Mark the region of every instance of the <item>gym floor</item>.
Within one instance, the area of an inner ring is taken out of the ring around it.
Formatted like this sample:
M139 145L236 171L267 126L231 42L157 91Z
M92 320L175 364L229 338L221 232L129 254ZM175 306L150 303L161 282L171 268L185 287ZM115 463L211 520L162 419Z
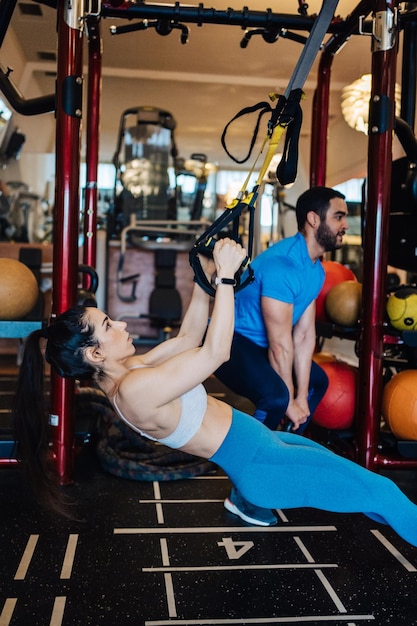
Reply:
M372 625L417 625L417 549L407 544L388 527L376 524L361 514L341 515L310 509L276 511L280 521L276 527L264 528L247 525L224 510L223 501L230 491L230 481L219 471L191 479L161 482L125 480L103 472L91 442L84 446L76 460L74 484L66 489L74 503L74 520L53 517L34 503L18 468L5 468L0 471L1 560L0 565L0 626L123 626L291 624ZM417 503L417 472L395 470L386 473ZM225 398L242 410L251 410L249 403L231 394L212 377L205 383L209 392ZM5 408L13 386L13 376L0 368L0 403ZM7 416L7 408L0 410L3 427Z

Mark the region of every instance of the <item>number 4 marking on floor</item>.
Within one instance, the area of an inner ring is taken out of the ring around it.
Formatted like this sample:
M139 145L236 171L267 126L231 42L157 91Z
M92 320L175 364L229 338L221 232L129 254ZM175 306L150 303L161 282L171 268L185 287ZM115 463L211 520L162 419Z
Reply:
M230 537L226 537L220 542L218 542L218 546L222 546L225 548L227 555L230 560L237 560L242 556L254 546L254 541L233 541Z

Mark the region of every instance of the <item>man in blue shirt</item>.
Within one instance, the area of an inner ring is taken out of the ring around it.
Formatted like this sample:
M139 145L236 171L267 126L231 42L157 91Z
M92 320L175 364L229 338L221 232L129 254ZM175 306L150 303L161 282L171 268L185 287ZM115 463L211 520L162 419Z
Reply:
M296 203L297 233L276 243L256 257L252 263L254 281L236 294L235 315L235 330L230 359L215 372L217 378L234 392L250 399L256 407L254 416L272 430L282 427L285 417L293 430L299 434L303 432L327 388L328 382L326 374L312 359L316 343L315 320L315 301L323 285L325 272L319 258L326 252L333 251L341 247L344 234L348 227L346 197L336 190L325 187L313 187L302 194ZM234 487L225 502L225 508L250 524L267 526L277 524L277 519L272 511L256 507L245 500Z

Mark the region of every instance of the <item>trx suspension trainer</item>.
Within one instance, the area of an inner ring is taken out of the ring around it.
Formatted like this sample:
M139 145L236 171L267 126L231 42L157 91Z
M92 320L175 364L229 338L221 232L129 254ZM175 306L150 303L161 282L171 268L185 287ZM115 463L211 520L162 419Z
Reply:
M298 143L302 120L302 110L300 104L303 93L302 89L330 24L339 0L323 0L323 5L315 21L293 73L284 95L279 96L274 110L267 101L242 109L226 126L222 135L222 144L229 156L238 163L243 163L250 157L256 138L262 116L267 112L271 113L267 133L255 162L236 198L227 206L223 212L196 241L189 254L189 260L194 273L194 280L212 297L215 293L215 289L208 280L202 268L198 255L211 256L216 241L216 237L228 224L232 223L232 238L238 240L240 215L245 211L249 211L248 255L235 277L236 281L235 291L238 291L253 281L254 275L250 263L253 247L254 223L254 214L259 188L275 153L282 136L286 132L283 156L277 168L277 178L283 186L295 181L297 172L298 152ZM259 110L257 121L248 154L244 159L239 161L232 156L226 148L225 139L229 125L239 117ZM251 192L247 191L248 182L258 160L267 144L268 149L255 184ZM246 271L242 281L242 274Z

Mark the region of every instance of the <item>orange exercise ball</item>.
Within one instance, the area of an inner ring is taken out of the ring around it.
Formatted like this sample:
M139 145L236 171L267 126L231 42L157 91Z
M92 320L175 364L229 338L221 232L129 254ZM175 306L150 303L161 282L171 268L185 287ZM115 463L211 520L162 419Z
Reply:
M38 300L39 292L38 284L35 276L31 270L24 264L14 259L6 258L0 258L0 320L17 320L24 319L27 314L32 310Z
M382 401L382 414L387 424L392 432L397 438L407 440L417 440L417 370L410 369L401 371L393 376L384 387Z
M325 362L333 362L337 360L336 356L331 353L323 351L319 352L317 352L313 354L313 359L316 363L320 365Z
M351 428L354 422L356 399L357 380L358 374L357 368L345 362L334 359L334 360L323 361L319 363L327 375L329 382L326 392L316 409L312 417L312 422L324 428L341 430Z
M322 264L326 274L323 286L316 300L316 319L323 322L329 322L330 320L325 309L325 300L330 289L340 282L350 280L356 281L357 279L354 273L347 266L335 261L323 261Z
M343 327L352 327L357 325L360 318L362 298L362 284L355 280L347 280L339 283L330 289L325 300L325 307L326 313L331 321Z

